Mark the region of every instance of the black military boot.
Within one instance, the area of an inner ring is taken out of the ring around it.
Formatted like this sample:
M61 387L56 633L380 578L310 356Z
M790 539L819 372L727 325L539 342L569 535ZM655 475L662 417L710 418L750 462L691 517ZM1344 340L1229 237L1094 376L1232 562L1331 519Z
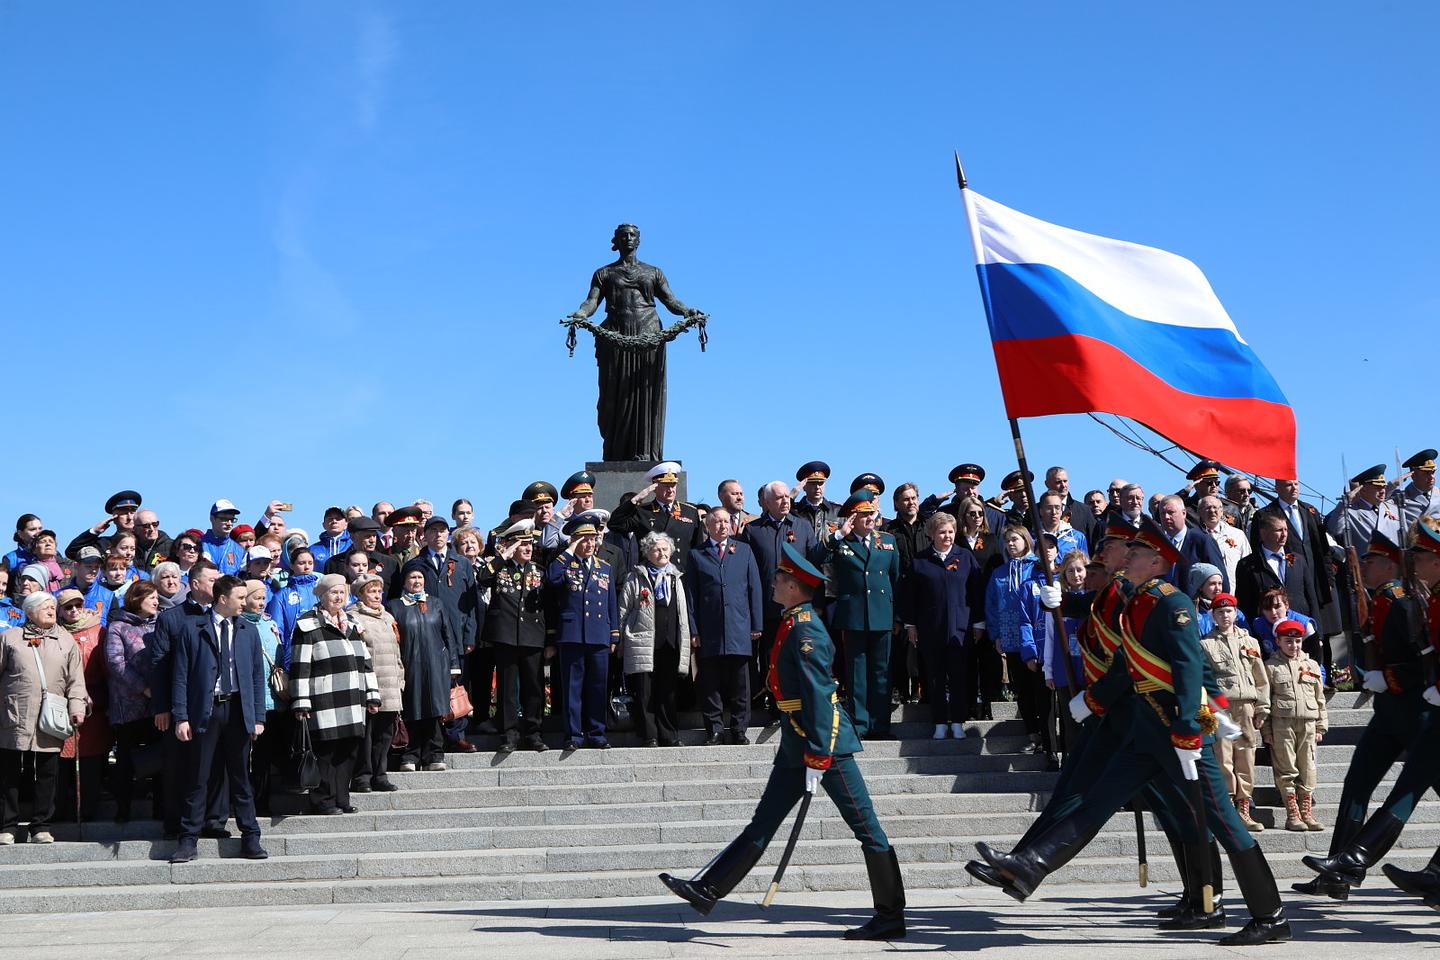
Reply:
M1259 846L1255 845L1245 850L1230 853L1229 857L1239 887L1252 918L1242 929L1217 941L1222 946L1244 946L1287 941L1291 939L1291 929L1284 915L1274 876Z
M1173 915L1158 924L1160 930L1191 930L1225 927L1226 917L1220 899L1223 888L1223 872L1220 861L1218 844L1212 841L1207 845L1193 844L1181 845L1182 856L1177 858L1177 864L1183 859L1182 874L1185 886L1178 909ZM1212 898L1211 909L1207 912L1204 905L1203 886L1207 881L1211 888ZM1207 875L1202 877L1200 863L1208 863Z
M1349 901L1350 884L1329 878L1322 874L1309 881L1292 883L1292 889L1303 894L1314 896L1325 896L1338 901ZM1353 818L1338 818L1333 828L1329 854L1331 858L1344 850L1363 825L1363 821Z
M1007 894L1022 902L1033 893L1046 876L1068 863L1095 835L1095 831L1082 832L1078 829L1075 816L1067 816L1055 821L1024 850L1001 855L983 842L977 842L976 849L990 866L1001 873L1008 885L1003 888Z
M1190 873L1185 856L1186 846L1180 843L1167 832L1167 841L1171 849L1183 887L1180 897L1175 903L1158 911L1157 915L1160 920L1169 920L1179 916L1189 902L1190 890Z
M702 915L708 915L718 901L727 895L748 873L763 855L764 849L741 835L728 846L693 880L677 878L663 872L658 878L675 894L688 902Z
M1386 811L1372 817L1339 854L1322 859L1309 855L1302 857L1302 862L1328 880L1342 882L1354 887L1363 884L1367 871L1384 856L1399 838L1405 823Z
M891 940L904 938L907 932L904 917L906 901L901 873L894 847L880 853L863 851L876 915L860 927L845 931L843 937L848 940Z
M1440 897L1440 847L1425 868L1419 871L1405 871L1391 864L1383 865L1382 870L1395 886L1403 891L1422 898Z

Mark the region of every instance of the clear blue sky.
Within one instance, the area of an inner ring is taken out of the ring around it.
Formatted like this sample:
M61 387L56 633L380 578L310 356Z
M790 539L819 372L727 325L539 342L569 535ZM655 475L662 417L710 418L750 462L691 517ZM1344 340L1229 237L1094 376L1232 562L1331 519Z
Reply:
M315 533L325 504L468 496L491 525L530 479L560 480L600 454L589 342L568 360L558 319L578 305L619 221L642 226L641 257L665 269L679 297L713 315L709 353L688 337L671 348L668 453L686 461L694 500L731 474L753 489L816 456L830 461L842 485L862 469L938 491L955 462L974 459L999 474L1014 466L953 175L951 151L959 148L977 190L1044 220L1174 250L1197 261L1298 412L1302 479L1334 495L1343 452L1353 470L1440 441L1432 412L1440 192L1436 187L1439 8L1432 4L1031 4L315 3L79 5L0 1L0 315L4 318L9 430L0 524L33 510L67 537L100 517L101 502L120 487L140 488L170 531L203 525L213 497L234 499L251 519L272 496L296 501L298 523ZM1033 465L1066 464L1079 491L1120 476L1172 490L1184 480L1080 416L1024 423Z

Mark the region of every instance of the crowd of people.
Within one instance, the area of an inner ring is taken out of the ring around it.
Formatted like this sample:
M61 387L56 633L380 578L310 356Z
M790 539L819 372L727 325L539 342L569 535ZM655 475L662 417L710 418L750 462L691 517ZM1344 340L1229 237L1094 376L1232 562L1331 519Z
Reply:
M1055 759L1075 730L1064 705L1085 684L1077 618L1063 614L1065 595L1095 592L1113 573L1102 555L1108 527L1154 521L1177 552L1165 578L1193 601L1218 668L1251 707L1242 755L1257 734L1270 741L1297 822L1312 822L1313 744L1324 733L1323 688L1346 682L1349 670L1332 656L1330 638L1352 630L1356 584L1347 550L1368 565L1421 516L1440 515L1433 449L1408 460L1409 476L1392 484L1378 466L1355 477L1339 505L1324 515L1282 479L1268 505L1257 504L1252 479L1202 460L1178 493L1148 495L1123 479L1074 497L1066 469L1051 466L1032 510L1032 477L1013 470L987 499L981 465L958 464L944 492L928 496L908 481L888 490L880 475L862 473L834 500L829 466L817 460L759 489L758 513L750 513L742 483L725 479L711 504L680 501L678 464L656 464L643 488L600 510L590 473L529 484L492 529L478 526L475 505L458 499L444 517L428 502L326 508L317 537L291 525L291 504L272 500L251 526L228 499L212 502L207 526L169 535L137 491L121 491L104 503L104 519L65 542L35 514L22 514L0 569L0 691L9 721L0 736L0 845L17 840L23 795L29 799L28 840L49 843L54 819L93 817L107 792L121 821L145 795L186 860L201 836L222 836L233 813L246 856L263 857L257 818L268 813L277 790L304 788L317 815L352 812L351 793L398 789L389 772L444 770L446 753L476 751L480 735L494 736L498 751L547 750L546 731L566 750L607 748L616 726L632 727L643 747L677 747L690 710L699 712L704 744L747 743L750 725L783 714L763 683L783 612L772 583L787 545L825 571L815 607L835 639L841 696L860 739L889 739L896 705L925 702L935 739L960 738L1002 698L1017 702L1031 753ZM1241 755L1226 766L1232 797L1248 801L1254 770Z

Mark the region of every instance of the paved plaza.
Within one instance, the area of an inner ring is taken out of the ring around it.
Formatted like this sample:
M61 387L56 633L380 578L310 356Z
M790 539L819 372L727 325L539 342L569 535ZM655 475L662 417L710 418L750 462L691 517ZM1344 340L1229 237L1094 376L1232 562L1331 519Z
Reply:
M909 901L910 938L891 944L847 943L838 933L870 916L868 894L788 892L769 910L760 910L753 897L722 904L705 919L674 899L594 899L526 905L514 902L224 908L0 917L0 957L124 960L145 957L245 958L302 956L306 960L377 960L455 955L515 960L581 958L585 960L769 956L862 957L908 952L927 956L1165 958L1206 957L1258 951L1266 960L1303 956L1308 960L1440 956L1440 915L1378 882L1358 891L1348 905L1334 905L1296 896L1286 900L1296 939L1288 944L1229 950L1214 946L1220 932L1163 934L1151 929L1153 910L1171 901L1174 888L1080 884L1047 886L1042 897L1022 906L991 889L914 892ZM1244 910L1233 903L1232 931Z

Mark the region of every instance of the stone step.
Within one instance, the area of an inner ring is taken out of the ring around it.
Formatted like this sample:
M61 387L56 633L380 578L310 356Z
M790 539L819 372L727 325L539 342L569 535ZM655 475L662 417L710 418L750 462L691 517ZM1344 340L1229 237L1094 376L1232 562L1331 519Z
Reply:
M443 902L510 900L534 902L601 897L656 897L664 893L653 870L608 870L596 872L489 875L460 874L430 877L314 879L124 885L33 887L0 890L0 914L162 909L205 906L229 907L342 903ZM869 885L855 844L849 841L849 861L841 864L794 864L787 872L779 895L782 903L787 890L864 890ZM1055 874L1056 882L1134 882L1137 863L1130 857L1080 857ZM959 861L951 863L910 863L902 861L908 889L942 890L975 885ZM755 904L769 883L773 872L763 862L730 895L734 903ZM1290 880L1314 876L1296 860L1273 858L1271 864L1284 889ZM1154 857L1150 865L1151 883L1176 884L1175 868L1168 858ZM1406 850L1386 859L1406 869L1419 869L1428 859L1428 852ZM1044 900L1044 887L1032 899Z

